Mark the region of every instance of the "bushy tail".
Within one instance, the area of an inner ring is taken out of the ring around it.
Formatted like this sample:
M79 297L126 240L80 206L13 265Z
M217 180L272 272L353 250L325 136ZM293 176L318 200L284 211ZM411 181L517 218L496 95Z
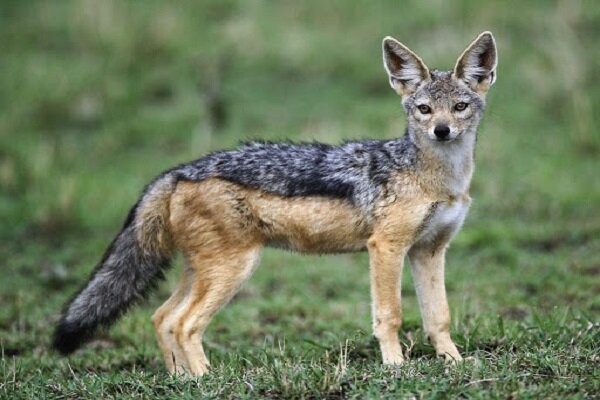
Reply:
M122 230L112 242L88 282L66 306L62 317L56 329L53 346L63 354L71 353L92 337L99 326L108 326L127 310L134 303L145 295L163 276L163 271L168 267L173 250L173 246L168 226L169 214L169 200L175 186L175 179L168 174L158 178L147 187L139 201L131 210Z

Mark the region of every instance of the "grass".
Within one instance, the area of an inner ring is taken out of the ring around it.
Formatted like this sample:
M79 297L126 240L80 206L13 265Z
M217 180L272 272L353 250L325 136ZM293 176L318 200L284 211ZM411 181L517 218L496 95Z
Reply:
M109 1L6 2L0 7L0 72L0 287L0 398L178 397L189 398L422 398L587 398L600 394L600 184L598 180L600 83L594 73L600 61L600 6L593 2L402 2L255 2L209 1L180 3ZM205 341L214 372L196 380L166 374L148 317L169 294L179 273L180 261L156 294L98 339L67 360L49 350L51 332L61 306L85 280L145 183L164 169L249 138L338 141L354 138L392 138L405 129L397 98L389 90L381 64L380 39L393 34L422 56L429 65L448 68L471 38L487 28L497 36L500 58L498 81L491 91L477 151L477 170L471 192L475 200L466 223L448 254L447 284L453 317L452 335L469 361L454 368L437 359L423 336L410 274L406 270L403 283L405 322L400 335L410 361L398 369L381 366L376 343L371 335L367 258L365 254L309 257L267 249L258 271L234 300L212 323Z

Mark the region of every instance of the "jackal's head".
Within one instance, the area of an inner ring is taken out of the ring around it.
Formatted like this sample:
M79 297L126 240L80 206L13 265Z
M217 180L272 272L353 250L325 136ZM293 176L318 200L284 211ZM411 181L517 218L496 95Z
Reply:
M383 52L384 66L389 76L390 85L402 98L402 103L407 114L409 130L419 141L432 142L449 142L462 139L470 135L474 137L485 106L485 95L496 79L497 52L494 37L490 32L483 32L471 43L458 59L453 71L444 71L430 70L419 57L404 45L391 37L386 37L383 41Z

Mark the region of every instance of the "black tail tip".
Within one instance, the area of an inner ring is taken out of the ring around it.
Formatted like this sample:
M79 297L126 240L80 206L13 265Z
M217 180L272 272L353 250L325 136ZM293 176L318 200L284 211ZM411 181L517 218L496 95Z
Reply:
M54 334L53 343L53 348L64 355L68 355L72 353L84 344L91 336L90 332L78 324L70 323L63 320L58 325Z

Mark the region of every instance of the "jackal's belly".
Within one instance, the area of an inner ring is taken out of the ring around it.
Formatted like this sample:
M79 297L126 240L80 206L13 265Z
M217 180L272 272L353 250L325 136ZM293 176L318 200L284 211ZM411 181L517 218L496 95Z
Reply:
M366 243L372 229L360 210L343 200L314 196L285 198L261 192L254 192L248 198L248 205L260 221L259 228L265 237L267 245L275 247L310 253L330 253L360 251L366 249Z

